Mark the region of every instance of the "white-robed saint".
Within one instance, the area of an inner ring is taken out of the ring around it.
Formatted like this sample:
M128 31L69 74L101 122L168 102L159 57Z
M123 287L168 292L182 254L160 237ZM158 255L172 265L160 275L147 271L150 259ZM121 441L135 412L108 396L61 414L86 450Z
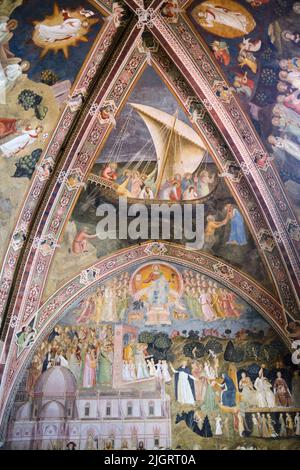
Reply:
M20 63L16 63L8 64L4 69L0 58L0 90L1 98L0 104L6 104L6 98L5 94L6 90L13 86L18 79L23 76L24 78L23 72L27 70L30 64L26 61Z
M212 304L212 298L210 294L208 292L202 291L198 299L201 306L202 311L203 315L205 321L213 321L216 319L216 315L213 309Z
M232 11L224 7L216 5L206 2L204 5L206 9L206 12L201 11L197 13L200 19L204 19L207 27L214 27L216 23L222 25L238 30L242 33L246 34L248 33L247 24L247 20L246 16L242 13L236 11Z
M171 370L173 371L175 379L175 392L176 400L181 404L186 404L195 405L195 392L194 381L197 380L192 374L191 376L191 371L189 367L187 367L187 363L184 361L178 369L174 369L173 365L170 363Z
M26 66L26 64L24 65L17 63L13 64L9 64L5 69L5 71L7 79L7 84L9 85L14 83L18 78L22 76L23 72L23 70Z
M12 157L18 153L22 150L36 142L36 140L39 136L42 131L42 127L38 126L35 130L30 127L23 128L21 135L15 137L7 142L0 145L0 150L3 155L8 158Z
M168 364L166 360L162 360L162 367L161 365L163 379L165 383L167 383L171 382L172 379L169 372L168 365Z
M130 381L131 379L129 367L129 363L127 361L123 361L123 367L122 376L124 381Z
M223 434L222 425L222 420L220 415L219 415L215 418L216 426L215 435L217 436L221 436Z
M161 380L163 376L162 373L162 365L160 360L156 365L156 370L155 375L158 380Z
M144 354L144 345L139 343L136 347L136 351L134 355L134 359L137 372L137 378L140 379L148 378L149 376L149 372L147 366L147 365Z
M151 378L152 377L156 375L156 369L154 361L154 359L150 359L152 360L147 360L147 365L149 370L149 374Z
M271 384L266 377L264 377L263 373L263 369L261 368L259 372L259 374L254 383L254 386L257 391L257 398L258 406L261 408L271 408L275 407L275 396L273 392L272 391L272 386Z
M103 298L102 311L102 317L103 321L112 321L112 322L117 320L116 303L116 298L113 286L114 285L109 282L105 287Z
M70 17L66 11L63 11L63 22L57 25L53 25L37 24L35 28L36 28L42 41L48 42L52 43L56 41L60 41L64 40L78 36L79 31L83 25L83 22L78 18L74 18Z

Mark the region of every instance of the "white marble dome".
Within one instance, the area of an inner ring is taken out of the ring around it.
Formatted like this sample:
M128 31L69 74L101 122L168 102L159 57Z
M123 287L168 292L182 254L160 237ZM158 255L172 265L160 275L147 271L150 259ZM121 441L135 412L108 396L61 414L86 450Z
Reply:
M61 398L75 396L76 392L76 380L73 374L68 368L60 366L56 366L48 369L47 371L43 372L37 381L35 386L34 393L35 397L40 396L44 398Z

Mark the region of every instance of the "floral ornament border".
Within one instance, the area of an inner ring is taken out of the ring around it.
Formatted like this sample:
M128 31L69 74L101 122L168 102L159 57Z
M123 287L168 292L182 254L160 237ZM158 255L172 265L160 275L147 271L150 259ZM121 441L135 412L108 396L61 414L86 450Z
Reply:
M212 278L216 281L233 291L256 309L276 330L291 349L291 341L286 333L287 320L281 305L265 290L247 276L224 262L220 263L218 259L205 253L199 253L171 243L159 243L147 242L140 245L124 249L97 262L89 268L84 270L63 286L47 300L27 323L34 321L34 327L36 331L34 342L30 347L25 349L19 355L16 340L11 345L11 359L6 372L0 400L0 435L4 436L8 417L13 400L24 371L32 359L36 348L47 334L61 318L69 307L79 300L93 291L100 282L126 269L151 261L173 262L185 267L191 268ZM87 282L85 272L89 270L96 274ZM230 274L224 276L225 271Z

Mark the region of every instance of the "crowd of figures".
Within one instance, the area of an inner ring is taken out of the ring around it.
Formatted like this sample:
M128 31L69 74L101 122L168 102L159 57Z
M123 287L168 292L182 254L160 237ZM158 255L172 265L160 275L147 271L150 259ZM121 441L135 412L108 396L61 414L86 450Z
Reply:
M169 372L169 368L168 364L166 360L162 360L155 364L154 359L150 358L146 360L142 358L135 359L135 361L129 360L130 361L123 360L123 381L132 381L150 378L154 378L160 383L162 382L167 383L171 382L171 377Z
M147 200L156 198L160 200L180 201L183 200L194 200L208 196L212 190L215 183L216 175L206 169L202 169L198 174L186 173L182 175L178 173L162 182L159 188L157 188L157 167L149 173L137 169L133 170L127 167L121 168L117 163L113 162L104 166L100 173L101 177L116 184L117 191L128 197Z
M224 288L221 288L216 282L209 280L204 276L191 270L184 270L182 275L184 284L184 297L187 308L192 317L201 319L205 321L214 321L227 318L239 318L241 313L241 309L237 303L237 299L234 293Z
M182 272L182 277L184 289L181 297L175 298L171 288L167 300L169 308L173 315L174 320L184 321L188 318L193 318L208 322L223 320L228 318L237 319L241 316L242 306L238 303L236 295L205 276L187 269ZM115 277L98 287L94 293L88 296L80 302L74 311L77 325L99 324L102 322L114 322L127 321L130 323L143 321L146 319L150 301L144 294L140 299L137 295L131 295L129 287L130 281L130 272L125 272ZM171 286L171 281L164 280L167 284Z
M298 207L297 195L299 191L300 177L299 159L300 151L300 61L299 55L300 33L299 27L300 3L289 0L271 2L270 0L256 1L247 0L247 8L243 12L244 2L235 2L223 9L214 2L203 2L193 7L192 14L200 32L209 44L216 59L222 66L228 80L234 87L225 86L220 90L217 86L215 92L218 97L226 102L229 98L230 90L235 90L253 120L254 124L264 141L273 151L271 155L289 192L294 203ZM255 155L254 163L263 170L269 163L270 154ZM241 27L239 19L251 16L252 27ZM203 10L205 3L207 10Z
M227 372L222 372L222 356L211 350L206 358L189 362L184 359L177 368L171 367L174 373L174 390L176 400L180 406L193 406L192 410L178 412L176 416L176 423L183 421L195 433L203 437L222 436L229 439L235 436L246 437L281 438L300 436L300 418L299 414L300 402L300 378L299 371L295 369L291 378L286 370L273 368L267 371L265 365L258 366L241 369L231 362L226 366Z
M202 437L222 437L229 439L235 436L244 437L269 438L279 438L300 437L300 416L299 412L289 413L244 413L238 412L232 415L227 415L222 418L220 414L210 418L199 410L192 411L186 412L178 413L176 417L176 424L184 421L191 430Z
M92 388L98 385L106 386L111 384L112 378L113 354L113 330L111 325L103 325L99 328L89 328L82 326L71 326L57 325L42 343L34 357L29 371L29 375L27 384L28 392L32 393L35 384L40 374L55 366L62 366L68 368L73 374L76 380L78 387L88 388Z
M123 368L122 377L125 382L151 378L155 378L160 383L168 383L172 381L169 371L169 367L166 360L159 360L155 362L153 355L149 355L147 348L147 344L141 343L131 339L123 348Z
M76 324L90 323L94 323L98 324L102 322L115 322L123 320L129 305L129 300L130 300L128 287L129 281L129 272L125 272L120 275L113 278L100 286L95 293L83 300L79 306L79 313L76 320Z
M175 376L175 392L176 400L181 404L201 405L203 409L210 411L214 411L218 409L219 405L229 408L233 408L237 407L241 409L258 408L279 408L284 407L299 406L299 400L298 395L300 388L300 377L296 370L292 382L292 392L283 376L281 371L276 371L276 377L272 382L265 374L265 364L260 368L253 382L250 376L244 371L238 371L234 364L230 364L227 373L220 373L219 366L219 357L212 351L209 352L213 359L201 361L193 360L190 367L185 359L176 370L171 366ZM238 380L239 374L241 378Z
M272 122L274 133L268 137L268 141L273 147L275 155L279 148L295 159L300 160L300 57L293 57L289 59L283 59L279 61L280 68L279 77L277 88L280 93L277 97L277 102L272 111L273 115ZM286 38L292 40L293 35L287 31L284 33Z

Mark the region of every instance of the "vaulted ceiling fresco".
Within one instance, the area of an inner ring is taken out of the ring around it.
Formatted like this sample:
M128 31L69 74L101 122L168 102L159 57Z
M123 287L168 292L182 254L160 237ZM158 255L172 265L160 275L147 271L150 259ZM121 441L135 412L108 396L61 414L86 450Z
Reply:
M289 1L263 2L250 1L240 2L222 1L222 7L215 1L193 2L189 5L188 14L196 28L204 38L224 72L226 78L238 95L243 108L252 121L255 128L269 151L269 156L274 162L285 186L288 195L299 221L299 131L299 115L298 90L299 68L298 47L299 39L297 35L300 11L300 2ZM259 165L263 168L265 161L261 158Z
M1 229L0 320L0 435L5 449L66 449L70 441L81 449L181 448L186 449L234 449L245 446L261 449L299 449L300 397L297 341L300 337L299 131L300 60L298 56L300 4L291 0L151 1L126 0L122 2L62 0L48 1L7 1L0 2L0 215ZM169 237L156 232L152 212L158 203L172 213ZM176 210L190 213L191 230L198 230L195 243L191 244L187 232L178 238ZM112 208L119 221L107 239L100 207ZM121 227L135 223L138 236L124 235ZM134 222L136 204L147 214L142 223ZM123 214L119 200L125 200L129 211ZM198 213L203 209L203 225L198 229Z

